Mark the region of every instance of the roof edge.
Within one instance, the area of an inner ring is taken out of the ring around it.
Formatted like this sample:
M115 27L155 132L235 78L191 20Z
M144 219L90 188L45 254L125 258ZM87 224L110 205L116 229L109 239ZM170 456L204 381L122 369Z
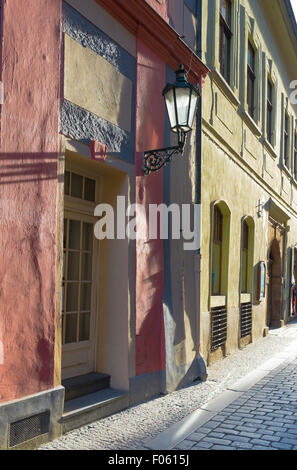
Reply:
M295 35L296 43L297 41L297 24L294 12L292 7L291 0L284 0L284 3L290 20L292 27L293 31Z

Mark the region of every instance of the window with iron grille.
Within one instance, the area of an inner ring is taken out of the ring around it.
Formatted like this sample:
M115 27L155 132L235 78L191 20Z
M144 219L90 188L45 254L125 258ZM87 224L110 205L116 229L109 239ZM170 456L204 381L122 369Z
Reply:
M220 72L227 82L230 84L231 55L231 45L232 33L231 29L232 11L232 4L230 0L220 0L220 41L219 48Z
M217 307L211 309L211 351L215 351L221 346L225 344L227 339L227 309L224 305L224 307Z
M252 328L252 305L249 301L249 303L242 303L240 306L240 328L241 338L242 338L251 334Z
M255 117L255 86L256 80L255 63L256 53L253 46L249 40L248 45L248 53L247 76L247 98L248 110L249 114L252 118L253 120Z

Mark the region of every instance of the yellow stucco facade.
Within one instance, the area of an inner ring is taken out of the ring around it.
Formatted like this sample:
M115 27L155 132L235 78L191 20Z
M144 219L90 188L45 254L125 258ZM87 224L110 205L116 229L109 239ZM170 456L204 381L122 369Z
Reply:
M281 267L280 282L282 294L279 327L291 318L290 294L291 290L291 250L297 241L297 182L294 175L295 169L293 140L296 132L297 108L290 101L290 83L297 78L296 38L292 35L282 5L275 1L273 10L267 1L232 0L231 9L230 79L226 81L220 72L220 0L203 0L202 59L211 70L203 89L202 112L202 160L201 191L202 216L200 330L200 350L208 364L266 334L269 323L270 295L271 270L270 247L274 238L278 239L281 255ZM223 225L228 233L223 234L222 273L221 295L212 295L211 284L213 256L213 206L223 204L229 214ZM211 351L211 309L220 306L227 307L227 338L224 346ZM247 290L243 296L240 283L242 264L242 223L247 216L252 228L249 241L249 280ZM252 120L248 111L247 75L248 45L249 41L253 46L255 53L254 116ZM250 335L240 338L240 304L250 301L252 305L252 327ZM267 84L268 76L273 86L272 137L268 143L267 128ZM266 265L266 296L261 301L257 299L258 267L262 260ZM289 154L285 166L284 149L285 117L287 113L289 126ZM283 238L279 240L277 233Z

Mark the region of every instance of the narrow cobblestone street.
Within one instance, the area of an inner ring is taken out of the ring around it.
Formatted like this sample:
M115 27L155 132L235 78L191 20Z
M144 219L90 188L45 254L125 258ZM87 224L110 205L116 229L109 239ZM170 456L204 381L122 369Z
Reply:
M71 432L59 439L41 447L47 450L89 450L184 449L203 450L232 449L297 449L297 324L295 320L282 329L271 330L269 336L261 339L210 367L208 371L208 381L198 382L165 396L161 396Z
M199 427L185 439L176 445L175 449L184 450L201 450L205 449L218 450L234 450L239 449L266 450L271 449L297 450L297 409L296 405L297 393L297 359L290 363L286 363L278 367L261 380L246 393L226 407L203 425Z

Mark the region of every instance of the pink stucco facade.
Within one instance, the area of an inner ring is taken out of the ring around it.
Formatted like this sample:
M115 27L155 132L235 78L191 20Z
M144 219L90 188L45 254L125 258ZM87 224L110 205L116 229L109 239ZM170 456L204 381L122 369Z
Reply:
M164 102L159 99L165 86L166 64L149 48L138 37L137 42L137 70L136 75L137 79L136 106L136 154L135 158L136 170L136 202L144 205L148 210L149 204L159 204L163 202L163 171L158 172L148 178L143 175L143 149L157 148L162 147L164 140L164 117L165 109ZM163 370L165 366L163 313L162 299L164 288L164 268L163 241L159 239L146 242L138 240L136 246L136 375Z
M149 222L149 205L167 202L171 183L169 173L162 170L144 177L143 164L144 152L166 146L171 139L162 92L181 62L190 70L189 82L199 81L207 70L172 26L172 12L169 8L169 0L98 0L91 2L52 0L0 0L1 19L0 78L5 93L0 108L0 254L0 449L12 447L9 435L12 423L25 428L32 418L48 420L48 430L39 436L21 435L21 446L34 439L53 439L78 426L77 417L87 423L169 390L168 377L178 383L185 370L181 347L181 366L177 376L171 325L168 321L171 307L169 303L171 281L167 256L169 245L159 238L142 240L129 237L98 241L91 234L99 216L95 209L100 202L115 204L117 196L125 196L129 202L144 205ZM79 409L69 416L67 412L68 401L96 393L93 413ZM184 334L182 319L177 318L177 330ZM103 402L96 394L104 389Z
M169 0L160 0L162 1L156 0L146 0L149 5L155 10L156 10L159 15L167 22L169 22L168 9L168 4Z
M1 255L0 274L0 294L1 340L3 344L4 356L0 370L0 402L11 400L51 388L54 382L55 309L56 287L56 199L58 178L57 167L59 146L58 129L60 86L61 0L10 0L3 3L3 39L2 44L1 77L4 87L4 103L1 107L0 196L1 229L0 246Z

